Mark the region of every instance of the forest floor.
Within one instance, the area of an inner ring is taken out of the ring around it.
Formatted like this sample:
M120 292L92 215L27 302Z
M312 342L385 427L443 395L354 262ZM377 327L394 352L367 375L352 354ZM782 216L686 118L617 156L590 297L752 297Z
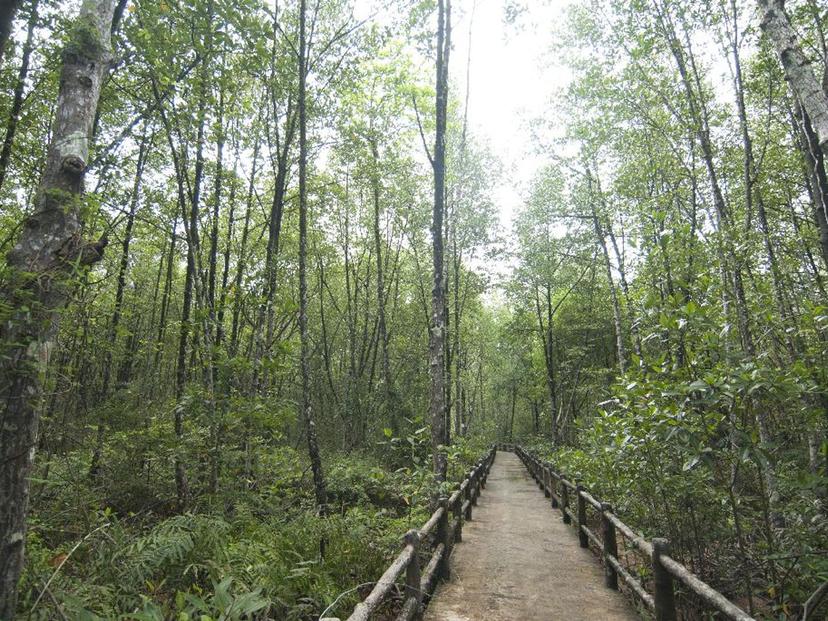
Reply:
M425 621L471 621L483 619L490 621L557 619L571 621L583 620L632 621L638 618L622 595L604 587L602 568L590 551L579 547L575 530L561 522L560 517L550 509L549 502L539 490L518 458L512 453L498 452L485 489L473 514L473 520L463 527L463 539L451 557L451 580L439 588L425 615Z

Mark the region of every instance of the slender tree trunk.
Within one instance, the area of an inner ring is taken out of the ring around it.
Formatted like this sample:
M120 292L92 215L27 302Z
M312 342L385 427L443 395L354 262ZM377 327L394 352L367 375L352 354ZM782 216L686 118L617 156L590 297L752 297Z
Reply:
M587 169L587 179L591 204L593 226L597 243L601 249L607 278L611 296L616 342L617 361L621 376L626 372L627 354L624 338L622 312L617 290L612 273L612 266L604 232L599 215L595 207L593 193L591 172Z
M517 390L517 385L513 382L511 386L510 394L511 398L510 418L509 427L509 443L513 443L513 439L514 423L516 406Z
M252 162L252 166L246 200L244 221L234 281L234 293L232 317L230 355L234 358L238 351L242 299L241 288L246 268L247 256L247 248L250 226L250 221L255 194L256 169L260 145L259 137L255 138Z
M546 383L549 396L550 432L553 443L557 442L559 436L558 421L558 395L554 364L553 325L553 315L551 301L551 290L547 284L545 299L545 314L542 306L538 287L535 287L535 299L539 333L543 347L546 376ZM543 320L546 313L546 321Z
M32 0L27 28L27 37L23 48L20 68L14 91L13 100L8 119L5 136L0 154L0 188L2 188L8 169L18 123L23 106L25 85L28 74L31 55L33 48L34 35L38 20L38 10L39 0ZM0 56L2 56L2 42L0 42Z
M381 209L380 197L379 154L375 137L371 136L369 140L373 164L373 169L371 175L371 184L373 203L373 238L377 272L376 285L378 325L378 335L381 357L383 394L383 413L390 421L392 431L395 435L400 431L399 416L394 399L394 391L392 382L388 344L388 334L386 324L386 308L384 270L380 224Z
M145 135L140 144L133 185L129 211L123 235L114 306L110 322L107 349L105 356L100 397L103 401L108 397L114 360L113 354L119 341L118 332L121 320L126 279L129 262L130 245L132 240L135 217L139 201L141 184L146 154L147 144ZM101 455L105 438L106 424L102 420L97 424L96 444L91 461L89 473L91 478L95 478L99 472Z
M8 40L10 36L16 11L21 4L21 0L4 0L0 5L0 67L2 65Z
M110 63L110 31L116 0L84 0L74 29L64 50L55 124L44 171L32 214L25 219L20 237L6 259L10 272L2 297L7 313L0 326L0 462L0 619L13 619L16 613L18 582L23 564L30 479L37 440L43 378L60 319L60 310L69 298L78 266L88 266L101 259L105 240L93 245L82 240L83 220L77 197L82 193L92 131L103 80Z
M299 303L299 323L301 347L300 357L301 389L301 415L304 422L313 476L315 496L319 514L327 513L327 492L312 405L310 378L310 366L311 346L308 325L307 256L308 247L307 216L307 148L306 85L308 72L307 65L308 51L306 43L306 0L300 0L299 52L299 84L298 105L299 127Z
M216 308L216 288L218 253L219 230L221 207L221 200L223 177L223 155L225 142L224 127L224 100L225 94L222 80L222 87L220 88L217 115L218 135L216 145L216 168L210 241L208 272L208 303L211 313L215 314Z
M231 178L231 182L230 193L228 201L228 217L226 237L226 242L223 254L223 259L221 283L221 291L218 303L217 316L217 324L216 343L217 347L222 346L225 335L225 315L229 282L230 262L232 250L232 243L235 230L235 213L237 168L239 156L239 148L237 144L235 151L235 157L233 170Z
M177 235L177 231L178 215L176 213L170 233L170 237L169 248L166 259L166 270L164 286L161 301L155 347L155 352L153 358L153 368L157 379L161 378L160 369L164 348L165 348L166 322L169 310L172 287L173 273Z
M429 411L431 428L434 472L439 482L445 480L447 468L447 457L443 444L446 434L445 355L445 327L446 305L444 287L443 224L445 201L445 165L448 88L448 65L450 45L451 22L450 15L451 9L450 0L438 0L437 60L436 65L436 127L433 159L434 183L434 196L432 226L433 262L433 277L431 323L429 335L429 356L430 390Z
M753 150L753 144L747 119L739 44L739 29L738 10L736 0L731 0L730 5L731 9L732 29L728 28L729 45L733 60L733 82L743 146L743 177L746 213L745 224L746 233L752 229L750 219L755 207L756 209L766 254L771 272L774 298L784 329L784 337L789 355L795 356L795 345L788 327L792 327L790 319L789 305L786 299L782 277L770 232L764 200L756 181L758 175Z
M457 243L457 231L456 226L452 238L452 259L454 288L453 307L452 354L454 365L454 392L455 414L455 436L460 437L465 431L464 413L461 402L462 380L461 333L461 298L460 294L461 268L462 259L458 252Z

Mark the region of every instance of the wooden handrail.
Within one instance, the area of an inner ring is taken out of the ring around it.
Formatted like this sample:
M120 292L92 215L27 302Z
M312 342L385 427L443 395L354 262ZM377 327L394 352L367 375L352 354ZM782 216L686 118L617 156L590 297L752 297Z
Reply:
M674 593L674 581L677 580L709 606L733 621L755 621L752 617L669 555L669 543L666 539L654 538L650 543L622 521L612 510L611 505L599 501L579 483L573 484L547 462L543 462L516 444L514 451L524 464L529 472L551 500L552 507L560 509L564 523L576 522L581 546L586 547L590 541L602 551L605 570L605 583L608 588L618 589L618 576L647 608L655 612L656 621L675 621L677 617ZM641 582L624 569L618 556L616 532L621 532L630 548L651 563L654 580L654 593L649 593ZM602 527L601 538L587 526L586 506L590 506L600 514ZM573 513L571 509L570 491L575 493L577 512Z
M461 540L463 522L471 519L473 508L481 491L485 486L487 477L495 458L498 447L494 446L471 470L449 498L442 498L439 506L420 529L409 531L404 537L402 550L383 574L367 597L357 605L346 621L367 621L396 586L401 575L405 572L405 600L397 618L407 621L421 618L424 603L432 594L440 579L447 579L449 575L449 559L455 543ZM423 567L420 562L420 551L429 541L434 532L433 543L428 562ZM339 621L332 617L327 617L326 621Z

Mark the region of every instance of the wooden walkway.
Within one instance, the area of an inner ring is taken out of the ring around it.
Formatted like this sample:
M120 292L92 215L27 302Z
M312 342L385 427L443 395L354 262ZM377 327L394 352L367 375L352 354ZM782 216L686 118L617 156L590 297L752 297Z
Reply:
M563 524L559 512L554 511L517 456L509 452L498 452L486 486L474 511L474 519L463 527L463 539L450 558L451 580L440 586L426 610L425 621L548 621L559 620L632 621L639 619L622 595L605 587L602 568L599 561L587 550L580 548L575 530Z

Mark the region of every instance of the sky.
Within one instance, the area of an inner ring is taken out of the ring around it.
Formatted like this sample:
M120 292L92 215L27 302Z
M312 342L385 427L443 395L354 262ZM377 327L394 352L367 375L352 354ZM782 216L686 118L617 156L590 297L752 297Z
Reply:
M519 4L509 0L455 0L452 4L454 16L453 33L454 44L450 61L452 85L461 99L465 94L466 70L469 47L469 26L471 21L471 49L469 119L471 132L487 143L504 165L504 174L497 184L495 195L502 227L508 232L512 218L521 205L532 178L545 161L537 152L531 137L533 120L541 117L552 103L552 95L568 83L570 75L566 69L551 62L554 57L550 49L554 42L555 29L564 23L566 10L573 0L523 0L523 11L513 23L507 23L506 16L507 5Z

